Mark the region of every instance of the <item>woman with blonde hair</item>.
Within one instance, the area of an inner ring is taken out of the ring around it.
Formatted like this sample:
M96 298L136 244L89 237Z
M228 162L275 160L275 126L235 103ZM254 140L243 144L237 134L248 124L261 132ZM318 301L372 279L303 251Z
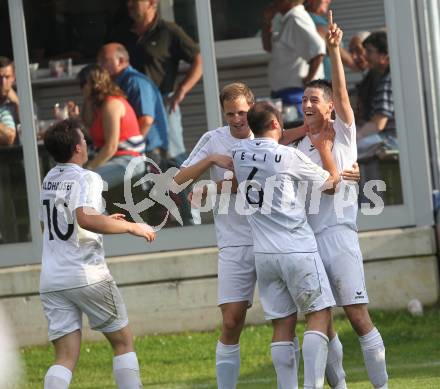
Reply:
M125 171L132 158L143 155L145 144L144 139L140 132L139 125L134 111L126 99L124 93L112 80L108 71L97 65L89 65L82 69L78 75L79 82L85 98L85 107L89 108L91 116L91 124L89 131L96 153L93 159L88 162L87 167L94 170L101 175L108 185L108 189L115 187L124 181ZM134 171L134 175L140 175L144 173L144 163L138 163Z

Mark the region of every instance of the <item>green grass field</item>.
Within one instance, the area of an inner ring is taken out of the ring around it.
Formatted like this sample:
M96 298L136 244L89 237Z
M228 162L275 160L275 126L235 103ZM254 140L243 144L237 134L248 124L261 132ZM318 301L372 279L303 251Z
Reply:
M390 380L389 387L395 389L440 389L440 309L432 309L420 317L412 317L405 312L386 313L373 311L372 316L384 339ZM218 335L217 331L206 333L188 333L172 335L157 335L136 338L136 347L141 366L141 372L144 388L167 388L171 389L188 388L215 388L215 348ZM261 389L276 388L275 372L271 364L269 346L271 335L271 326L250 326L244 331L241 341L241 371L238 388L243 389ZM112 375L112 351L105 341L94 343L83 343L80 360L70 387L72 389L99 389L116 388ZM357 338L345 318L337 317L335 324L344 347L344 362L349 389L362 389L371 388L364 368L360 349ZM27 371L27 383L22 389L41 388L44 375L52 360L52 346L24 348L22 352ZM304 323L299 323L297 332L301 339L304 331Z

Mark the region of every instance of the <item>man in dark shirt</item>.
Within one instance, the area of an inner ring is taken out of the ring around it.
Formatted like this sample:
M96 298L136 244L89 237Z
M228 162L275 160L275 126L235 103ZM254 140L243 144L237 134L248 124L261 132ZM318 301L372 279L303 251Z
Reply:
M202 60L198 46L177 24L163 20L158 14L157 9L159 0L127 0L128 15L131 19L130 23L121 24L110 37L112 41L123 43L129 52L132 66L150 77L159 88L165 101L168 113L169 131L169 147L168 152L170 157L174 158L186 151L183 141L183 132L179 107L186 95L200 79L202 74ZM182 81L176 84L180 59L191 65L186 72Z

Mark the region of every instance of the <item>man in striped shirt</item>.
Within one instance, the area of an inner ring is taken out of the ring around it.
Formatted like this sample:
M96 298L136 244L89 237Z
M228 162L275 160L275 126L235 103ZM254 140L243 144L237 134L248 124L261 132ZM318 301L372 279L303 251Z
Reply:
M18 99L16 94L12 87L15 81L15 70L12 61L6 57L0 57L0 145L10 145L14 143L16 139L16 121L18 109Z
M388 51L387 36L385 31L378 31L371 34L363 43L366 50L366 56L371 68L379 72L381 76L378 82L371 104L371 115L368 122L367 121L357 133L357 139L363 138L369 135L382 132L389 135L395 136L394 105L391 80L390 67L390 61Z

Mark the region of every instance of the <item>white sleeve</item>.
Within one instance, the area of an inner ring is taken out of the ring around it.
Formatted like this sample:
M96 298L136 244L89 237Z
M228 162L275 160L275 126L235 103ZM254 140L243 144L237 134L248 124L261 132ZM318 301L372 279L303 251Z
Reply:
M295 180L304 181L311 181L315 182L319 189L320 188L324 187L325 184L330 175L327 171L313 162L312 162L310 158L300 151L296 149L291 149L289 164L288 168L289 172Z
M344 123L337 114L335 120L333 124L335 132L335 137L338 141L347 146L352 146L356 147L356 127L353 115L353 122L350 124Z
M197 143L187 159L182 163L181 168L185 168L193 165L209 156L211 153L211 143L212 133L213 132L209 131L203 135Z
M102 196L103 186L103 182L100 176L93 172L88 172L82 176L78 182L75 182L74 187L71 192L71 196L69 204L69 207L72 211L78 208L83 207L88 207L93 208L99 212L103 212Z

